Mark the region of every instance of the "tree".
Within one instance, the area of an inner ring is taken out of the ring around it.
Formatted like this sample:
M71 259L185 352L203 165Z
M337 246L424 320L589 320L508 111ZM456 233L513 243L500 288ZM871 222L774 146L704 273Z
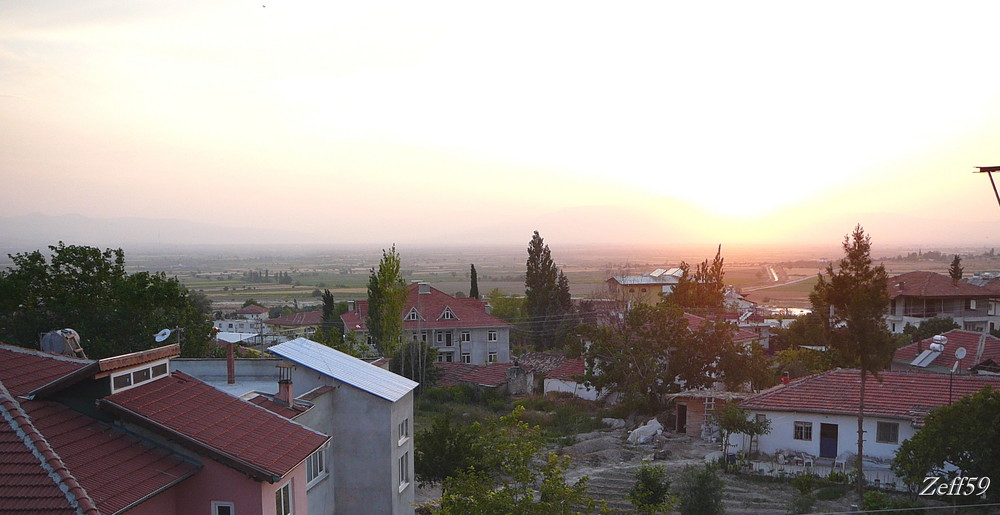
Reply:
M549 514L557 510L564 513L571 508L576 513L606 513L606 505L595 501L587 495L587 477L572 485L565 483L564 473L568 459L550 453L540 468L536 460L544 445L544 439L540 427L530 425L520 419L524 406L518 406L511 414L471 426L471 432L476 435L471 454L479 457L473 465L444 480L440 514L477 514L490 515L498 513ZM537 483L539 496L536 500L534 487Z
M570 324L564 323L570 321L565 315L571 312L568 281L564 276L560 279L561 273L554 264L549 247L545 245L537 230L528 245L528 258L526 264L525 287L525 309L529 324L530 337L538 351L553 347L566 334Z
M643 463L636 474L636 482L628 493L628 499L636 508L637 513L651 514L668 511L677 498L670 495L670 482L667 477L665 468L661 466L655 466Z
M964 397L953 404L932 410L924 420L924 426L912 437L900 445L892 465L893 471L912 487L924 485L924 478L930 476L946 478L959 474L966 477L1000 477L1000 391L987 387L973 395ZM991 487L986 493L988 502L1000 502L1000 490ZM958 471L946 464L958 467Z
M961 280L963 276L963 271L964 269L961 265L961 259L959 255L954 255L954 259L953 259L949 268L949 274L952 279L957 282Z
M711 264L707 260L697 265L694 273L690 273L690 265L685 262L681 263L679 267L682 271L682 275L672 291L668 296L671 300L689 311L701 311L718 310L723 307L725 286L724 281L724 259L721 255L721 243Z
M368 287L368 311L366 323L374 347L382 356L394 357L398 349L402 334L402 311L406 296L405 284L400 273L400 258L394 245L387 251L383 249L382 258L377 268L371 268Z
M934 317L923 321L917 326L907 324L903 329L903 333L911 337L912 342L916 342L939 335L954 329L959 329L960 327L951 317Z
M481 461L481 457L475 443L477 436L473 426L453 422L450 412L435 416L430 429L416 433L414 444L414 456L415 476L422 486L439 484L448 478L456 476Z
M674 490L678 498L678 510L683 515L718 515L724 513L722 494L724 484L715 469L710 466L697 467L688 465L681 473L674 485Z
M250 306L254 306L265 307L259 302L253 298L251 297L246 300L242 305L243 309Z
M711 414L709 419L718 427L720 434L720 442L724 456L728 453L730 445L729 440L733 434L745 434L752 439L771 432L770 420L764 419L759 419L752 417L749 411L739 407L735 402L728 402Z
M478 285L478 279L476 270L474 264L470 264L470 287L469 296L470 298L479 299L480 297Z
M884 322L884 317L890 301L886 290L887 274L883 265L874 266L870 256L871 239L858 224L851 235L846 235L842 245L846 256L839 262L839 268L835 270L832 263L827 266L825 278L822 273L810 296L814 312L824 319L829 342L836 361L843 365L858 367L861 379L858 418L858 456L863 456L864 433L863 428L866 377L870 374L878 380L878 372L887 368L890 363L894 349L893 341ZM864 476L862 472L862 459L857 461L857 486L859 498L864 495Z
M201 357L207 355L212 334L212 324L204 300L192 295L176 278L169 278L163 273L140 272L129 274L125 271L125 255L121 249L102 251L96 247L69 245L59 242L58 246L49 246L50 255L48 259L39 251L9 256L14 266L0 272L0 340L24 346L36 347L39 334L55 329L72 328L80 334L85 352L92 359L124 354L159 346L151 336L165 328L182 329L181 352L184 357Z

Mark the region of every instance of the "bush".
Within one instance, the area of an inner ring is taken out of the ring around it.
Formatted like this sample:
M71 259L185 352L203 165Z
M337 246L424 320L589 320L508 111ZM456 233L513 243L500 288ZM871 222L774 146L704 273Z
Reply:
M635 507L639 513L650 514L661 511L665 511L669 508L670 498L669 494L670 484L664 467L643 464L636 474L636 482L628 494L628 498Z
M872 490L865 493L861 507L865 510L886 510L912 508L918 508L924 506L923 502L902 498L896 498L880 491ZM900 511L894 513L905 514L918 514L922 512L918 511Z
M836 483L847 483L849 478L846 474L842 472L832 471L828 477L828 481Z
M811 513L814 504L817 498L807 493L798 492L795 496L792 501L789 511L793 514L802 514Z
M682 471L674 487L679 503L678 510L683 515L714 515L724 513L722 502L723 481L719 476L715 468L710 466L700 467L689 466Z
M818 486L820 479L817 475L810 473L804 474L793 478L789 483L795 488L803 495L809 494Z
M818 500L833 500L841 498L846 492L845 488L838 486L833 486L829 487L825 487L818 490L815 495Z

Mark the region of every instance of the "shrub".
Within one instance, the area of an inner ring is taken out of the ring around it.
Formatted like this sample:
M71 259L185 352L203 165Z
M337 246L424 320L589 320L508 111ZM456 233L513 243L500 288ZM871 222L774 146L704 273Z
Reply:
M833 500L841 498L846 492L844 488L839 486L832 486L828 487L825 487L818 490L815 495L818 500Z
M810 513L817 498L807 493L798 492L793 499L789 511L793 514L801 514Z
M789 483L795 488L803 495L809 494L818 486L820 479L817 475L810 473L804 474L793 478Z
M669 494L670 483L667 478L665 468L661 466L655 466L647 464L643 464L636 474L636 482L629 492L627 497L640 513L649 514L668 510L671 498Z
M689 466L682 471L674 487L678 500L678 510L683 515L714 515L724 513L722 501L723 482L715 468L710 466L700 467Z

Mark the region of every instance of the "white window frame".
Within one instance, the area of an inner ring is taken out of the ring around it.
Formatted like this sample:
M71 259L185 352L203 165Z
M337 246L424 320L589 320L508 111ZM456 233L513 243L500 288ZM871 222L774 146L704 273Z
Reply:
M471 342L471 331L468 331L464 330L460 332L460 342L466 343L467 342Z
M398 425L397 429L398 433L398 445L400 446L406 443L410 436L409 431L409 418L404 418Z
M327 455L327 451L329 448L329 443L324 445L308 457L306 461L307 465L307 490L329 475L329 471Z
M899 423L893 422L886 422L878 421L876 425L876 442L879 443L895 444L899 443ZM891 439L882 439L882 431L883 427L890 431L895 433L895 438ZM888 429L894 426L894 430Z
M276 511L276 515L294 515L294 501L292 489L292 482L290 481L280 487L275 491ZM287 504L287 511L285 511L285 504ZM283 503L282 500L288 501Z
M169 375L169 361L165 359L138 367L131 368L121 372L114 374L110 377L110 382L111 392L115 393L123 391L145 384L161 377ZM127 377L128 384L121 387L116 387L115 385L117 378ZM157 375L153 375L153 369L161 366L165 367L164 372ZM148 377L141 379L135 375L145 371L148 373Z
M471 364L471 353L466 352L462 352L461 355L462 363L469 364Z
M488 354L488 363L493 363L498 361L498 352L496 351L489 351Z
M223 507L228 507L231 515L236 515L234 502L224 501L211 501L211 510L212 515L219 515L218 508Z
M458 318L449 307L446 307L443 312L440 318L442 319L449 320L453 320L458 319Z
M409 471L409 455L408 451L402 454L398 460L399 484L399 491L401 492L406 489L410 482Z
M795 421L793 425L793 439L804 441L812 441L812 435L813 423L804 421Z
M489 330L488 333L488 342L494 342L498 341L498 331L494 330Z
M443 341L443 332L441 331L437 331L436 334L436 339L437 343L442 343Z

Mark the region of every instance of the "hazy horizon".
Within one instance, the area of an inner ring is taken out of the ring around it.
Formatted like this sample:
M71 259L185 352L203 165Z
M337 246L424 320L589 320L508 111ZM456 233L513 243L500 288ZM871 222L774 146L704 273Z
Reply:
M75 2L58 0L0 5L0 247L52 243L52 237L101 246L247 244L451 247L525 244L534 229L555 245L728 248L837 247L858 222L871 234L876 248L991 248L1000 243L1000 211L986 175L972 173L976 166L1000 165L1000 70L994 63L991 22L1000 15L1000 5L985 1L941 7L899 2L841 2L835 6L797 2L696 4L641 2L609 5L566 2L487 6L462 2L339 4L323 2Z

